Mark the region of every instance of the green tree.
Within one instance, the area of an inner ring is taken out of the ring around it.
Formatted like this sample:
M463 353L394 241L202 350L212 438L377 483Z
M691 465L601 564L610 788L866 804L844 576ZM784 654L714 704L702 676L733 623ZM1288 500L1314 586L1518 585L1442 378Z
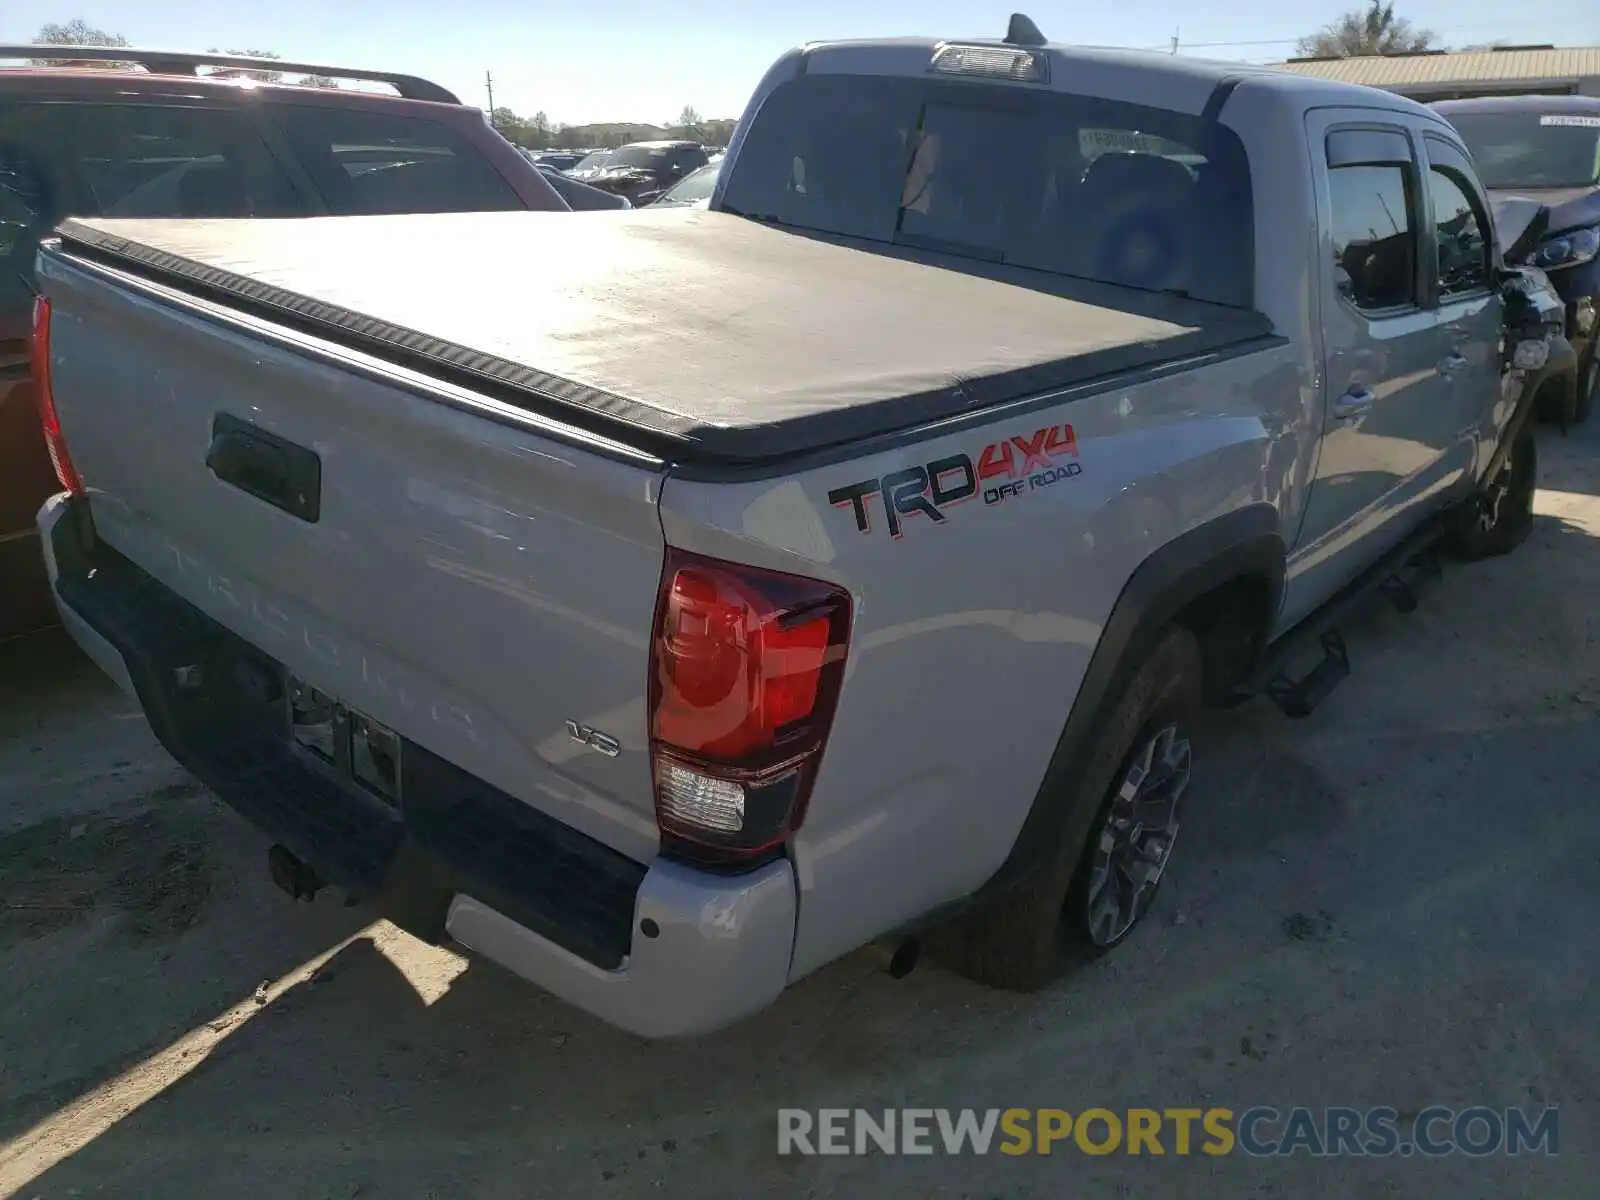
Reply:
M324 75L310 74L302 77L298 82L303 86L333 89L337 89L341 86L334 78Z
M528 144L534 149L548 149L552 144L555 133L555 129L546 113L541 109L527 122L526 129L530 140Z
M507 106L499 106L492 110L490 117L491 125L507 140L519 145L525 144L527 122Z
M110 47L126 47L130 44L125 36L111 33L90 25L82 18L75 18L63 24L45 23L40 29L32 43L43 45L64 45Z
M670 127L684 139L698 139L702 132L703 121L697 110L691 105L686 105L681 111L675 124Z
M99 47L126 47L130 44L125 36L108 32L93 26L81 18L75 18L63 24L49 23L42 25L33 40L33 44ZM32 60L35 66L71 65L70 60L40 60ZM98 63L93 65L130 70L134 69L134 63Z
M1395 16L1394 3L1372 0L1368 9L1347 12L1318 32L1298 41L1298 51L1301 56L1325 58L1392 55L1434 48L1438 38L1432 31L1415 28L1407 19Z

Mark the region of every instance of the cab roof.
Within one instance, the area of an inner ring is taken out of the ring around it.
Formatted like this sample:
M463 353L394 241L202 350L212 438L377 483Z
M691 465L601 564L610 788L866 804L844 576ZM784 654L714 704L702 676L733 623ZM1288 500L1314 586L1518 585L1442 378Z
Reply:
M1198 115L1221 103L1232 88L1244 82L1282 96L1286 104L1306 108L1343 103L1370 106L1381 97L1382 107L1432 116L1428 107L1395 93L1282 70L1277 67L1125 48L1067 44L1045 41L1000 39L911 37L808 42L797 49L806 74L830 73L927 76L938 54L952 46L1035 56L1047 62L1042 79L997 80L1063 92L1078 92L1158 106ZM1017 33L1017 15L1013 17L1011 33Z

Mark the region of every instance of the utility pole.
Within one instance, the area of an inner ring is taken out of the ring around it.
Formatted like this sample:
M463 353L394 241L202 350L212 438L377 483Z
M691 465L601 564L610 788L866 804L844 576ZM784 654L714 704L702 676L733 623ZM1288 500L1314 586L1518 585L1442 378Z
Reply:
M1175 31L1171 39L1171 46L1170 53L1176 56L1179 46L1179 36L1181 29Z
M494 127L494 116L495 108L493 96L493 90L492 75L486 71L486 87L488 96L489 112L489 116L491 127Z

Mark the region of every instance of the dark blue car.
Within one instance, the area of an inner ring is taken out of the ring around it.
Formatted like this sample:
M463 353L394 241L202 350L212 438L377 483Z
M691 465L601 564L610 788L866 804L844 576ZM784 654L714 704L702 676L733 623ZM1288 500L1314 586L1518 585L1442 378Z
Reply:
M1520 195L1543 203L1549 210L1549 224L1543 237L1528 256L1528 262L1545 270L1567 305L1567 335L1579 357L1573 418L1580 421L1589 416L1600 390L1600 207L1600 97L1526 95L1437 102L1434 106L1461 134L1493 199Z

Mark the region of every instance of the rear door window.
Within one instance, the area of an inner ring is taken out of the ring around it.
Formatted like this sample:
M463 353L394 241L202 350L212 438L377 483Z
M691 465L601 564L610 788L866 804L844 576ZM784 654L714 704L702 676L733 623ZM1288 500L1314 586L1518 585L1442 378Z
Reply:
M527 207L482 151L444 123L427 119L319 106L279 104L268 109L269 119L279 124L297 158L314 179L332 211L341 214L379 214L519 210Z
M1238 136L1219 123L1158 108L1030 89L906 78L813 75L779 86L757 112L727 183L723 202L729 209L791 226L1198 298L1246 308L1253 304L1253 197L1247 161Z
M302 215L308 210L263 141L249 112L213 109L140 106L79 105L74 110L77 163L102 217L181 217L210 218L281 217Z
M268 148L250 111L193 106L76 102L0 102L0 275L7 293L18 292L16 280L30 281L38 240L67 216L236 218L305 216L309 207Z
M1417 303L1417 247L1409 168L1389 164L1342 166L1329 171L1335 285L1342 296L1366 313L1410 307Z

